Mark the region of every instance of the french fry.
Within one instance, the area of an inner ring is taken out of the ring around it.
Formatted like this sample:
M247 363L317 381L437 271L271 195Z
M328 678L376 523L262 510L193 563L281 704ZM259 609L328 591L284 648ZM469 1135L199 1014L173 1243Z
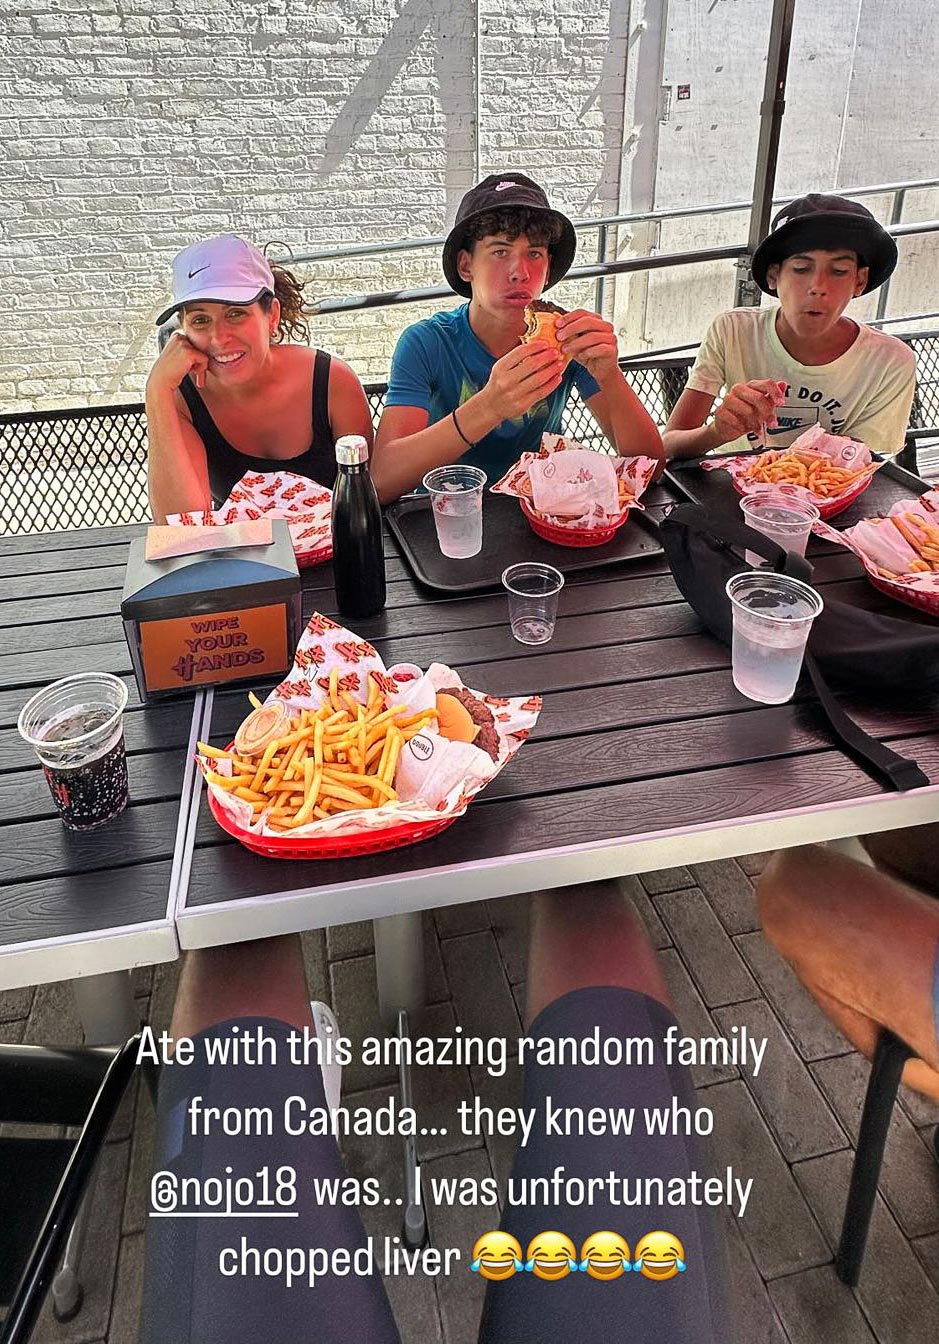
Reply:
M389 783L394 777L398 757L403 740L402 735L396 730L391 730L388 735L391 740L388 757L386 762L384 775L380 776L382 782Z
M312 818L313 810L316 805L321 785L322 771L322 765L317 765L316 761L308 758L304 761L304 780L305 784L304 801L292 820L291 827L297 827L302 825Z
M346 788L353 788L357 790L368 788L378 791L388 800L393 800L397 798L397 794L390 784L375 776L354 773L350 772L341 776L333 776L327 771L323 772L327 777L323 787L331 785L335 782Z
M197 742L197 751L201 754L211 759L225 759L232 760L236 759L235 755L232 751L215 748L208 744L201 742Z
M226 776L210 771L206 771L205 774L208 781L223 789L232 791L241 785L242 780L244 776L236 775L230 776Z
M321 794L326 797L330 797L351 802L362 808L367 808L375 804L364 794L343 784L336 783L330 780L325 780L321 786Z
M894 525L904 539L918 552L920 543L916 533L907 520L911 517L907 514L902 516L893 516L892 520Z
M266 746L257 771L251 783L251 789L256 791L260 789L261 785L273 758L276 753L277 744L276 740Z

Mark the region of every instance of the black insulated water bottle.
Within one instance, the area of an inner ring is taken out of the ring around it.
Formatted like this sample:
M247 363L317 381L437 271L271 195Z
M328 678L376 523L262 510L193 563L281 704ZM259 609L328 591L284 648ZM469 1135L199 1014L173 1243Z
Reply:
M338 438L335 447L338 469L333 493L331 518L334 578L338 609L344 617L368 617L384 609L386 590L380 505L369 471L367 440L362 436L348 435Z

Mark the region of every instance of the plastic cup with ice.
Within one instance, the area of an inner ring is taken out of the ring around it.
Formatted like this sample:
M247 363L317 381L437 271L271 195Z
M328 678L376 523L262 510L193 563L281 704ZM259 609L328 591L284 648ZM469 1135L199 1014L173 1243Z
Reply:
M797 499L773 490L756 490L741 498L740 505L747 525L769 537L785 550L804 556L811 529L820 516L819 511L811 502ZM763 564L763 558L754 552L748 551L744 555L747 564L757 566Z
M812 622L823 609L822 599L814 589L797 579L764 571L749 571L729 578L726 588L733 612L732 670L734 686L749 699L768 704L783 704L792 697L797 683Z
M432 511L441 553L450 558L469 558L478 554L482 547L482 516L483 494L487 479L486 473L478 468L457 463L432 470L423 479L423 484L431 498Z

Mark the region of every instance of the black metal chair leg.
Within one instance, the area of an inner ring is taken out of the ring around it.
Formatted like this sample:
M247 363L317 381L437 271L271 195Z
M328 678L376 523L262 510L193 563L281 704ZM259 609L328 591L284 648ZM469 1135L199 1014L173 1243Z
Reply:
M867 1239L889 1125L904 1065L913 1052L906 1044L885 1028L880 1035L875 1052L866 1094L840 1240L835 1265L838 1277L851 1288L857 1285Z

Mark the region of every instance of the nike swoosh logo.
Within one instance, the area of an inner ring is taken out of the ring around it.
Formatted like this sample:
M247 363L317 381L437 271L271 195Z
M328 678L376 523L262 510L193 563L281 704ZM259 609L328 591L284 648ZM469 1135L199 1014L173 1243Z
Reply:
M188 272L188 278L192 278L206 269L208 269L208 264L204 265L204 266Z
M781 434L789 433L796 429L811 428L810 422L798 422L790 425L785 425L775 428L765 427L765 432L767 436L777 436ZM813 424L817 422L811 422Z

